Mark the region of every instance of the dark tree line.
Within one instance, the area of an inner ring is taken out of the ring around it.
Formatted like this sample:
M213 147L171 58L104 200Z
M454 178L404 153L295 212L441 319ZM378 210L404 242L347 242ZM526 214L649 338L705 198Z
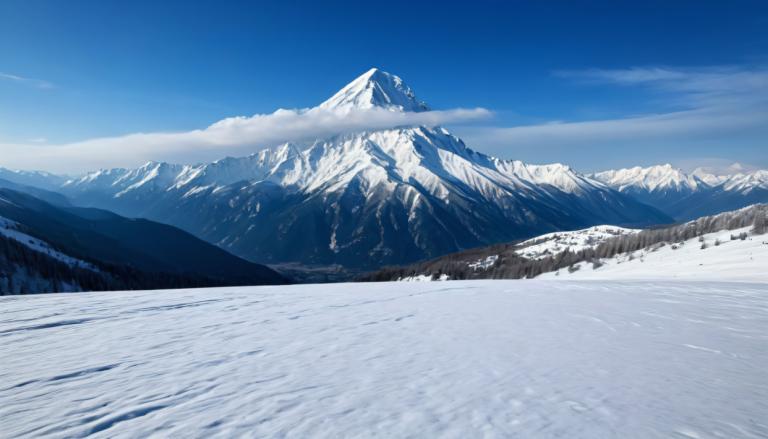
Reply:
M14 239L0 236L0 295L62 292L77 291L96 291L205 287L224 285L223 282L191 274L173 274L160 272L156 273L141 271L132 267L107 264L93 261L87 261L96 271L89 269L82 265L69 264L59 260L46 253L37 251Z
M577 252L565 251L536 260L523 258L515 253L522 247L515 243L494 245L490 247L469 250L402 267L386 267L378 271L364 275L358 280L365 281L390 281L420 275L431 275L434 279L446 274L451 280L478 279L509 279L532 278L543 273L571 267L580 262L591 263L594 269L602 265L601 259L610 258L616 255L645 249L652 251L665 245L683 242L706 234L724 230L732 230L752 226L751 232L756 235L768 232L768 205L761 204L734 211L705 217L686 223L668 227L644 230L635 234L612 237L595 247ZM471 268L468 264L494 255L499 255L494 264L485 270ZM746 239L746 236L739 235L737 239Z

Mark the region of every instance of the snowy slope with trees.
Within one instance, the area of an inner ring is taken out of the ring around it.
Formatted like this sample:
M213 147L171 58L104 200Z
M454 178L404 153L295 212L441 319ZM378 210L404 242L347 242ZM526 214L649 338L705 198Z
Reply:
M532 280L318 285L59 295L1 298L0 337L0 416L4 438L40 436L112 438L135 437L382 437L503 438L507 437L660 438L764 438L768 433L768 350L764 349L768 327L768 288L767 284L671 282L573 282Z
M678 266L711 264L716 259L720 265L730 267L745 263L742 269L721 271L718 279L742 280L751 279L765 279L766 258L744 259L750 257L752 251L762 252L762 247L755 248L751 243L736 243L726 248L715 244L723 242L732 235L739 240L763 242L768 231L768 204L759 204L737 210L699 218L693 221L669 227L640 230L626 229L603 226L570 232L551 233L529 240L473 249L406 266L389 267L361 276L360 280L373 281L384 281L410 278L429 279L508 279L533 278L545 273L567 270L571 272L587 266L598 267L606 261L632 259L637 255L655 252L667 245L671 249L679 249L687 241L696 239L711 240L715 248L707 254L680 252L678 256L685 254L685 261L680 257L664 261L662 271L670 275L675 273ZM637 279L645 278L653 272L641 269L633 276ZM642 267L634 264L624 267L631 278L630 267Z
M56 250L55 248L48 243L25 233L21 230L21 226L16 222L0 216L0 236L12 239L18 242L33 251L45 254L50 257L71 266L76 266L93 271L99 271L94 265Z
M539 236L529 240L524 241L518 245L517 254L529 259L540 259L550 255L554 255L565 251L578 252L587 249L594 248L600 244L613 237L636 233L640 231L639 229L631 229L607 225L602 225L580 230L572 231L555 232Z
M585 262L578 263L571 267L551 273L542 274L540 278L589 279L679 279L702 280L731 280L768 282L768 235L752 235L751 226L738 229L709 233L697 238L655 246L645 249L620 254L611 258L589 263Z
M0 294L22 294L52 292L85 291L271 284L287 283L288 279L269 268L240 259L211 244L170 226L145 220L128 219L103 210L76 208L54 205L25 193L0 187Z

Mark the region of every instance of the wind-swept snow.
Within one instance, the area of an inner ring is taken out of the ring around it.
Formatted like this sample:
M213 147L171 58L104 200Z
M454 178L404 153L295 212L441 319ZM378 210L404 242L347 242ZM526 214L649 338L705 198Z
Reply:
M494 281L316 285L14 297L1 299L0 334L0 415L3 437L243 437L480 437L765 438L768 434L768 348L768 285L739 283L618 283L529 281Z

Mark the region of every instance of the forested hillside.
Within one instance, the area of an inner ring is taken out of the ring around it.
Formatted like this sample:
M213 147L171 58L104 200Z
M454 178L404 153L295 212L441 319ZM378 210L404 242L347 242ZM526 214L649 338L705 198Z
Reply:
M511 243L470 250L403 267L389 267L360 277L361 281L381 281L423 279L507 279L532 278L544 273L571 267L580 262L589 262L598 267L601 259L610 258L619 254L666 245L671 245L710 233L723 230L734 230L752 225L750 233L757 236L767 232L768 205L760 204L734 211L706 217L671 227L643 230L636 233L620 235L608 239L598 245L574 251L567 250L540 258L526 258L519 254L528 245L535 244L537 239L530 240L525 243ZM742 239L741 235L733 239Z

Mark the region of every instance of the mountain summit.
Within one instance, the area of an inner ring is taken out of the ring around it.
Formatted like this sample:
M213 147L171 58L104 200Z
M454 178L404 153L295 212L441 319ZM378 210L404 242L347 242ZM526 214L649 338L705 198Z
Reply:
M420 112L430 110L427 105L417 99L412 89L406 85L400 77L380 70L374 67L351 82L330 98L321 104L318 108L327 109L336 109L340 110L359 109L383 108L393 111Z

